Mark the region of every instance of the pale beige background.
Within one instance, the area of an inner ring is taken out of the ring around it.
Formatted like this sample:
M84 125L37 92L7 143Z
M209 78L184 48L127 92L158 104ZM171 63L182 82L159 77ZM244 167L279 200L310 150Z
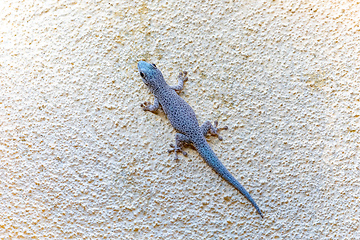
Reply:
M360 61L360 3L356 1L162 1L2 0L0 4L0 177L0 239L68 239L359 239L360 191L359 171L360 95L359 65ZM266 218L261 219L246 199L213 172L193 149L188 149L189 155L176 162L166 151L176 134L161 111L157 115L141 111L140 103L153 99L141 81L135 64L141 59L156 63L170 84L175 84L177 73L187 69L190 78L181 95L194 109L201 123L207 120L218 120L231 128L223 134L224 142L209 137L209 142L226 167L247 188L263 211Z

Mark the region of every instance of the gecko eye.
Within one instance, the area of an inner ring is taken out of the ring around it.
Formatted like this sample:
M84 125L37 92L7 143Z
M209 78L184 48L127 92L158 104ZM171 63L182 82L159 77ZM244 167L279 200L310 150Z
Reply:
M143 78L145 78L145 74L142 72L140 72L140 76Z
M152 66L156 68L157 68L155 64L153 63L152 62Z

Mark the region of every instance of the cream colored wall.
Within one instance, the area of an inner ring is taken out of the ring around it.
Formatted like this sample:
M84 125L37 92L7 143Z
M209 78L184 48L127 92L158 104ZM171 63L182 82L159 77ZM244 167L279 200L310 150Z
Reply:
M359 78L360 4L355 1L151 1L54 1L2 0L0 4L0 161L0 233L1 239L36 238L117 239L345 239L357 239L360 235L359 218L360 82ZM176 162L167 152L168 144L173 142L175 132L161 111L157 115L141 111L140 103L153 99L141 81L135 65L140 59L156 63L170 84L175 84L177 73L187 69L190 78L181 95L194 109L201 123L207 120L219 120L221 125L228 125L230 129L222 134L224 142L209 137L209 142L225 166L246 187L265 214L263 221L245 198L214 173L192 148L188 149L189 155Z

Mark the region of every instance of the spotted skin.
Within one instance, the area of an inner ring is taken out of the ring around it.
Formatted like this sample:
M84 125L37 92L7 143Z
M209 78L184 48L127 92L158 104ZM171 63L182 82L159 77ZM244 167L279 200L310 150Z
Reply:
M250 201L262 218L263 215L256 203L246 190L231 174L219 160L207 142L205 137L209 133L217 137L222 140L218 133L221 129L226 131L227 127L218 128L218 123L216 120L213 127L210 121L207 121L200 127L197 119L193 110L177 93L183 89L184 82L188 80L186 72L180 73L178 77L178 85L174 86L170 86L166 83L162 74L155 64L151 64L141 60L138 64L138 69L143 81L154 95L155 96L154 105L147 102L141 104L144 111L149 111L154 112L161 107L167 116L170 122L177 132L175 136L175 144L170 144L171 148L168 152L174 152L175 156L175 159L179 159L177 153L180 152L185 156L188 154L182 150L184 144L193 144L201 156L213 170L221 176L225 180L234 187Z

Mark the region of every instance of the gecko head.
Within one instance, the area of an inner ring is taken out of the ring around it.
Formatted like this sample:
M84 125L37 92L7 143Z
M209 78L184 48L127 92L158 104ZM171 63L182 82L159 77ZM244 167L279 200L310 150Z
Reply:
M144 83L152 90L158 87L161 82L159 81L163 80L163 77L161 71L157 68L155 64L151 63L148 63L144 61L140 61L139 63L138 61L138 69Z

